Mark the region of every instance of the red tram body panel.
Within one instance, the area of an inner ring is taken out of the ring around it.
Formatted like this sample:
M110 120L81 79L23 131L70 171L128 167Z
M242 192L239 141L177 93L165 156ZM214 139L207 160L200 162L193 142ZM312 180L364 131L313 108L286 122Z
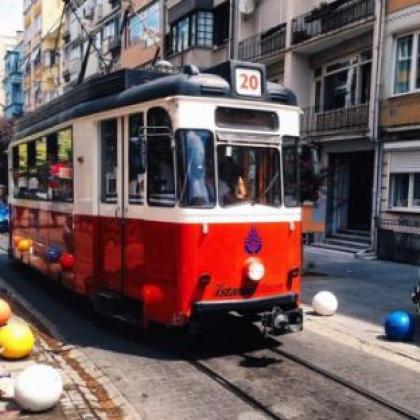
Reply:
M256 65L261 74L260 89L266 94L266 101L256 103L249 97L242 99L237 95L220 99L174 96L144 100L128 100L117 108L107 105L103 111L96 109L70 121L64 118L59 124L42 125L40 115L36 131L27 121L22 123L20 137L12 144L9 162L12 176L10 255L76 292L89 296L98 310L109 315L125 315L129 307L137 312L144 327L151 321L168 325L183 326L192 321L231 311L243 314L261 314L265 326L275 333L301 330L302 314L299 308L301 254L301 215L293 188L297 189L296 141L286 150L287 139L298 137L299 109L294 106L267 103L264 68ZM149 125L149 111L161 106L172 120L172 128L162 135L159 124ZM217 70L211 70L210 83L231 92L234 81L216 76ZM235 109L255 119L248 130L237 126L240 118ZM234 71L248 68L242 63L227 67ZM222 119L214 125L214 112L224 113ZM169 163L171 178L166 177L168 169L160 168L162 162ZM139 126L133 131L132 116L135 112ZM141 164L142 152L147 154L147 164ZM141 148L143 140L147 146L146 153ZM22 242L30 240L30 248Z

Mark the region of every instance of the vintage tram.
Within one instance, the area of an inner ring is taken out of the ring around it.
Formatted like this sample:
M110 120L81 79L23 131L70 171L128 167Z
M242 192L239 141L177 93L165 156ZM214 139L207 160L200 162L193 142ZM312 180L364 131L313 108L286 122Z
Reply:
M122 70L84 83L18 121L15 139L9 149L11 227L9 255L77 292L89 296L95 308L103 314L136 322L145 327L151 322L174 326L183 326L221 313L260 314L266 329L275 334L302 329L302 312L299 306L301 275L301 213L298 197L298 167L299 109L292 91L267 81L264 65L230 61L201 72L194 66L185 66L181 72L150 70Z

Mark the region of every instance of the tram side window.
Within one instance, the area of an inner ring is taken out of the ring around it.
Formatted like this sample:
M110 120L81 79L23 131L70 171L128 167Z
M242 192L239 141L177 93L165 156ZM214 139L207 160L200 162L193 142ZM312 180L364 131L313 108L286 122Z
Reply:
M107 203L117 203L117 140L118 136L117 127L117 119L111 119L101 122L101 201Z
M174 161L171 140L171 125L170 118L166 111L162 108L157 107L149 110L147 120L148 124L147 135L147 143L148 165L147 177L148 193L148 203L152 206L161 206L170 207L175 205Z
M284 202L286 207L294 207L299 205L299 183L298 172L299 168L298 147L298 138L294 137L284 136L283 139L282 155L283 153L284 193Z
M48 200L48 181L49 167L47 159L47 140L46 136L41 138L36 140L35 143L35 155L36 175L37 185L36 198L43 200Z
M179 183L178 194L181 206L209 208L215 205L214 163L214 152L213 139L211 133L205 130L179 130L177 134L178 142L177 154L178 158L178 181Z
M27 152L28 158L27 162L28 162L27 166L28 170L27 175L28 197L32 199L36 198L36 194L38 185L36 169L36 152L35 148L36 144L35 140L27 143Z
M42 146L40 146L40 175L43 183L45 183L45 166L48 166L47 184L48 182L48 191L47 195L49 200L64 202L69 202L73 201L73 162L72 139L72 133L71 129L65 129L47 136L46 142L47 150L47 165L43 165Z
M14 189L14 198L26 198L28 195L27 172L28 158L27 147L27 143L23 143L13 148L13 167Z
M144 200L144 189L145 167L145 153L146 153L144 137L143 113L140 113L129 116L129 145L128 149L129 165L129 202L132 204L143 204Z

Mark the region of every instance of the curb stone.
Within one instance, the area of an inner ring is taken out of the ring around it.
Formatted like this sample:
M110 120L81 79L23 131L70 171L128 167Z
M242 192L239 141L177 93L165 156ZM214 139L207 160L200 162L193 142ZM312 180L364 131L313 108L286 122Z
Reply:
M102 419L111 418L117 420L141 420L141 417L113 384L99 369L91 359L75 346L68 344L52 323L41 314L23 297L17 294L10 285L0 279L0 287L8 296L9 300L14 301L14 308L16 312L29 322L35 331L38 343L42 350L38 356L38 360L59 368L63 374L64 388L63 397L60 403L65 418L69 420L82 419ZM89 392L89 398L83 394L87 388Z

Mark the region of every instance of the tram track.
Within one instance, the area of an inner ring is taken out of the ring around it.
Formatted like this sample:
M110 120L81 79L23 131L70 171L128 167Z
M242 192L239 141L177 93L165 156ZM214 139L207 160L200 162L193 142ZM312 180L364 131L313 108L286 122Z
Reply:
M277 355L291 362L315 373L319 376L333 382L367 400L402 418L413 420L420 420L420 414L414 412L374 392L367 389L360 385L334 373L314 363L282 349L269 347L265 349L261 357L267 357L268 353ZM208 362L184 354L179 356L181 357L192 366L230 392L254 409L265 415L268 418L276 420L285 420L290 417L281 414L280 409L275 411L257 397L236 384L234 380L212 368ZM241 358L247 355L244 353L239 352L233 355Z

